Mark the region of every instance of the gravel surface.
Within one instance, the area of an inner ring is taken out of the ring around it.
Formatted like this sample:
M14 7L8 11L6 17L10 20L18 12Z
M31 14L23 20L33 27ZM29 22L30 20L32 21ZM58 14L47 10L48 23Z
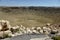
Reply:
M48 38L48 36L43 34L25 34L17 36L11 38L1 39L2 40L46 40L44 39Z

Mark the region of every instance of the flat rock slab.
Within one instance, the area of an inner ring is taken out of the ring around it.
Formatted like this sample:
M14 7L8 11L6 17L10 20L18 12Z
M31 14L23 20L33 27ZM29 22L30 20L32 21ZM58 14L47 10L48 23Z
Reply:
M1 39L2 40L46 40L44 39L48 38L48 36L43 34L25 34L17 36L11 38Z

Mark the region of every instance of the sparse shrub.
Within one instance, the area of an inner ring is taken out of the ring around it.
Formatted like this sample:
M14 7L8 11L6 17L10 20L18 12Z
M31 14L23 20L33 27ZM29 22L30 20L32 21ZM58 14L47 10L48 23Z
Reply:
M13 34L14 34L14 33L19 31L19 29L14 29L12 28L10 29Z
M1 36L0 39L8 38L12 37L7 34L3 34L2 38Z
M57 37L52 37L53 40L60 40L60 36L55 36Z
M8 38L10 36L7 34L3 34L3 38Z

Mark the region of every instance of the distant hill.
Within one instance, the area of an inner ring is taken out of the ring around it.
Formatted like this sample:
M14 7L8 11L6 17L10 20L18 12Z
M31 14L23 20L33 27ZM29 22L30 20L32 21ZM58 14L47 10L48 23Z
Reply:
M40 26L44 25L42 24L51 23L60 23L60 8L52 7L0 7L0 19L10 20L8 21L10 21L12 25L20 25L21 24L27 27Z

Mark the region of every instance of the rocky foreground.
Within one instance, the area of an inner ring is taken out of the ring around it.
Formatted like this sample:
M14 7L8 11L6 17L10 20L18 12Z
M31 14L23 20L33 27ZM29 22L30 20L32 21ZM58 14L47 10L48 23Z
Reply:
M17 36L11 38L1 39L2 40L51 40L53 39L49 38L49 36L42 34L25 34Z
M47 35L49 37L56 36L60 35L60 25L58 24L52 24L48 23L45 25L41 27L34 27L28 28L30 27L24 27L23 25L17 26L19 25L13 26L11 26L9 22L10 21L4 20L0 20L0 39L8 38L12 37L16 37L16 36L20 35L20 36L25 34L29 35L29 38L31 34L32 35L32 34L37 36L39 36L35 34L37 34L42 35L40 34ZM32 37L33 39L33 36L31 36ZM23 35L23 37L24 37L24 36ZM42 38L43 38L43 37L42 36Z

